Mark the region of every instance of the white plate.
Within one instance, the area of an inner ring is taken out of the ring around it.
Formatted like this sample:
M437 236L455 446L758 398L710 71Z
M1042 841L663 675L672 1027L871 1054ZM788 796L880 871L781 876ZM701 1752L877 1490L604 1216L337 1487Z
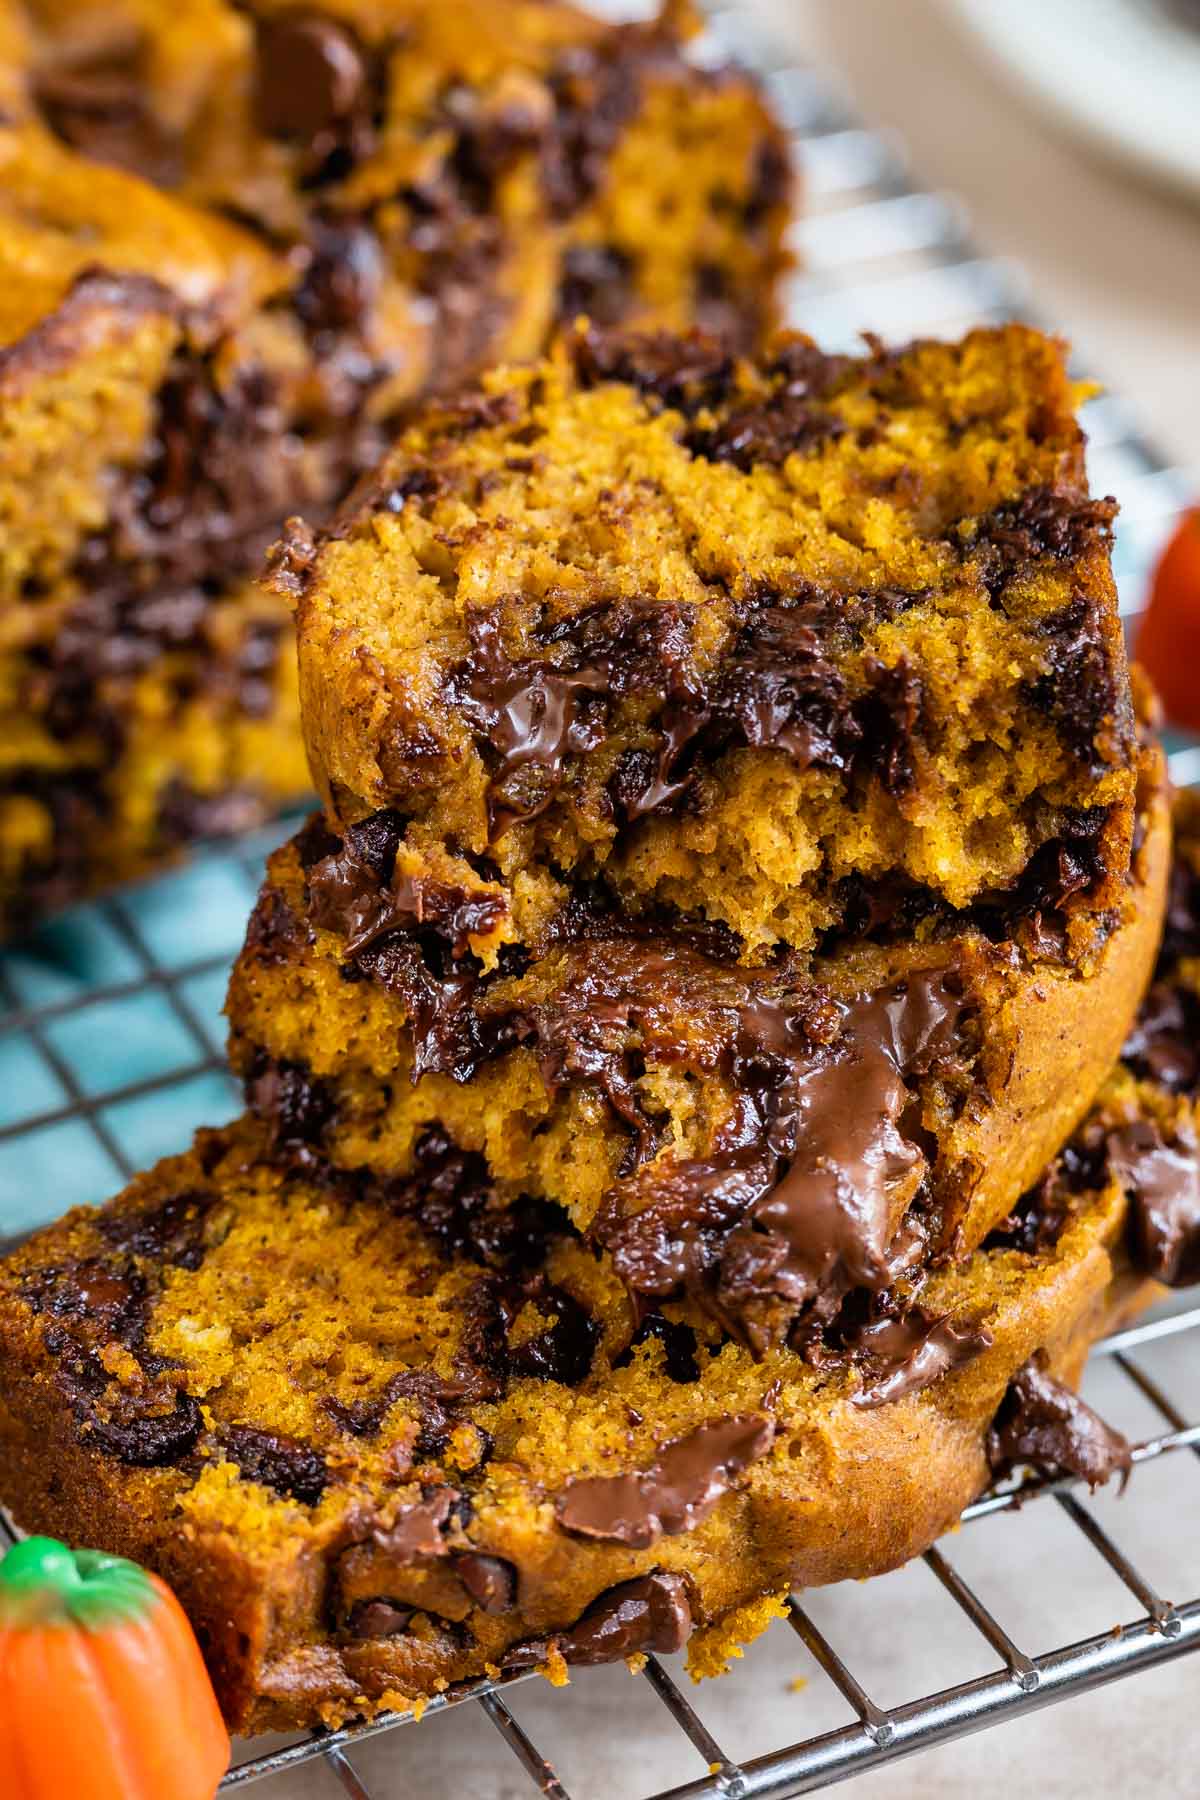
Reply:
M1187 28L1154 0L945 0L946 5L1021 85L1060 121L1106 150L1177 186L1200 196L1200 31Z

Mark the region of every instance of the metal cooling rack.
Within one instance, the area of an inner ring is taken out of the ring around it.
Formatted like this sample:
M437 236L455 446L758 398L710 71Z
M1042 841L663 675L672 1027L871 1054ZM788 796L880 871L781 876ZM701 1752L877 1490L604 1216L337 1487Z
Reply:
M206 849L168 876L70 913L0 960L0 1234L12 1240L76 1203L101 1201L138 1167L185 1145L194 1127L234 1117L240 1098L224 1066L221 1011L227 968L238 947L267 850L294 826L292 819L266 833ZM654 1800L744 1800L806 1794L883 1763L1184 1655L1200 1646L1200 1598L1177 1604L1161 1596L1101 1522L1104 1501L1084 1501L1072 1483L987 1495L962 1516L972 1535L1022 1505L1056 1508L1138 1605L1100 1634L1032 1656L1020 1647L940 1545L926 1553L924 1567L998 1664L990 1672L883 1709L798 1599L790 1602L790 1626L850 1711L850 1723L762 1755L728 1754L660 1661L650 1658L641 1679L698 1758L696 1778L659 1791ZM805 217L794 229L804 268L789 284L788 315L830 348L852 347L862 327L894 340L1034 314L1019 271L978 251L956 200L913 187L898 143L863 127L822 74L789 64L735 4L715 4L700 56L735 57L759 71L792 135L805 176ZM1142 607L1149 570L1192 486L1140 436L1118 398L1105 397L1087 407L1092 487L1121 497L1115 564L1125 615L1132 623ZM1186 1451L1200 1457L1200 1429L1171 1396L1172 1381L1148 1365L1200 1325L1200 1306L1120 1333L1096 1350L1159 1423L1134 1451L1138 1465L1169 1461L1185 1509ZM289 1770L318 1759L344 1792L363 1800L383 1794L356 1767L370 1742L407 1721L398 1716L332 1734L313 1734L245 1760L225 1778L227 1791L271 1779L283 1800ZM553 1800L567 1800L567 1789L504 1697L520 1678L479 1683L430 1704L429 1715L471 1703L495 1727L536 1789ZM1177 783L1200 783L1200 745L1175 744L1170 762ZM884 1584L874 1583L875 1631L899 1630L903 1621L878 1616ZM1123 1537L1137 1515L1137 1474L1121 1515ZM392 1773L403 1775L403 1750L397 1741Z

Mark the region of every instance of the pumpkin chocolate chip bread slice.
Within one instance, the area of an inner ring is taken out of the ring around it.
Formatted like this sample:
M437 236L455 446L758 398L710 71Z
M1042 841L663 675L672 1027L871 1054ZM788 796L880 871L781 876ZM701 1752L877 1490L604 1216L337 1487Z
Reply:
M493 884L499 903L480 944L539 947L576 888L597 883L629 914L673 914L728 926L749 961L783 946L807 950L899 911L925 932L948 914L977 916L1008 937L1036 935L1030 896L1061 882L1066 959L1085 959L1128 877L1136 781L1134 716L1108 553L1115 503L1090 497L1063 345L1020 326L850 357L825 355L805 337L784 337L756 363L738 361L712 339L571 334L543 363L490 373L480 391L420 411L358 503L316 543L298 526L279 552L276 583L296 600L306 741L331 826L342 828L391 809L404 820L406 853L455 868L458 882Z
M690 59L687 45L697 22L687 1L667 0L655 18L621 26L562 0L347 0L300 7L291 0L189 0L168 9L150 0L24 0L31 26L30 101L59 135L90 158L123 165L292 249L298 270L297 307L312 332L318 362L330 351L347 382L372 363L377 414L400 397L457 381L493 360L539 354L553 325L583 311L612 323L707 324L748 348L776 318L775 281L789 261L782 240L790 215L791 173L785 139L754 83L739 71Z
M592 890L566 905L538 955L508 945L490 970L473 948L503 901L498 880L465 887L452 869L414 860L398 814L376 814L335 838L320 818L275 854L230 985L231 1056L253 1108L272 1126L280 1152L384 1184L439 1183L448 1145L481 1156L500 1196L532 1194L560 1205L645 1304L687 1293L752 1346L801 1338L855 1290L877 1291L936 1258L972 1251L1074 1131L1119 1052L1154 964L1168 867L1168 824L1160 753L1144 750L1138 852L1106 940L1087 973L1061 960L1059 873L1036 899L1037 933L1009 938L957 920L926 934L903 923L809 959L796 952L748 965L722 927L623 915Z
M35 123L0 123L0 930L27 927L41 910L138 872L202 830L258 816L305 792L289 619L278 603L249 580L286 507L333 496L329 441L302 442L293 429L303 409L304 344L287 306L288 266L248 233L166 196L126 173L86 163Z
M756 1358L690 1302L637 1313L615 1273L542 1205L494 1207L475 1157L401 1196L282 1169L258 1126L243 1120L143 1176L106 1209L75 1212L0 1263L0 1447L5 1499L23 1525L134 1558L168 1579L196 1625L228 1723L239 1731L314 1724L416 1704L459 1679L536 1664L560 1680L565 1667L690 1646L693 1672L710 1674L775 1615L788 1588L878 1573L924 1549L988 1480L988 1444L995 1462L1030 1460L1032 1439L1060 1465L1103 1476L1102 1444L1070 1394L1093 1336L1143 1295L1124 1254L1125 1193L1109 1174L1043 1219L1050 1202L1033 1195L1011 1229L1024 1235L839 1315L799 1353L776 1345Z

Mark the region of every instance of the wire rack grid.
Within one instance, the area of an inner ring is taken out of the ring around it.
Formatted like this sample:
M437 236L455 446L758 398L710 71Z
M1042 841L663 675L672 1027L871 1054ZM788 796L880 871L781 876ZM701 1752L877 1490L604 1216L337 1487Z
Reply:
M221 1007L229 962L236 953L267 850L295 825L287 819L265 833L210 847L167 876L76 910L0 960L0 1233L10 1242L75 1203L100 1201L137 1168L185 1144L195 1125L221 1123L239 1110L239 1096L224 1064ZM1200 1598L1175 1604L1157 1591L1070 1482L986 1495L962 1516L973 1533L1037 1500L1061 1513L1139 1609L1105 1630L1035 1655L1023 1650L941 1545L925 1554L924 1569L982 1643L992 1669L884 1709L796 1597L787 1622L848 1709L848 1723L760 1755L728 1753L661 1661L651 1656L640 1678L697 1758L695 1777L658 1791L653 1800L782 1800L1200 1649ZM863 126L822 74L787 62L737 4L714 2L698 55L735 56L759 72L794 140L805 183L805 217L794 227L803 270L789 284L787 315L831 348L851 347L862 328L895 340L1036 313L1019 271L978 251L956 200L913 186L899 144ZM1170 467L1139 434L1119 399L1105 396L1087 408L1092 486L1123 501L1114 560L1126 618L1136 621L1154 558L1191 490L1185 471ZM1134 1450L1137 1464L1189 1462L1200 1453L1200 1432L1153 1367L1157 1355L1200 1326L1199 1306L1121 1332L1096 1352L1157 1422ZM398 1716L334 1733L312 1733L280 1747L249 1746L222 1786L229 1790L264 1781L283 1800L291 1770L318 1759L338 1788L360 1800L382 1793L361 1771L362 1752L406 1720ZM476 1684L432 1702L429 1714L470 1703L502 1737L535 1790L559 1800L569 1792L504 1696L520 1677ZM1200 782L1200 745L1173 744L1171 773L1178 784ZM880 1632L900 1623L877 1618Z

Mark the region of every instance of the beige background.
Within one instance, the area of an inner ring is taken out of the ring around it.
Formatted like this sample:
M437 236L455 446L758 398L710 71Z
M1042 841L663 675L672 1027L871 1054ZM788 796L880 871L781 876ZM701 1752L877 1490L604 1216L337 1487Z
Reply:
M864 118L904 136L918 182L963 196L982 244L1025 265L1041 307L1085 350L1089 361L1134 402L1161 445L1200 476L1200 205L1159 190L1122 165L1106 163L1028 105L1002 72L992 70L941 0L751 0L775 28L838 74ZM1069 6L1071 0L1046 0L1047 6Z

